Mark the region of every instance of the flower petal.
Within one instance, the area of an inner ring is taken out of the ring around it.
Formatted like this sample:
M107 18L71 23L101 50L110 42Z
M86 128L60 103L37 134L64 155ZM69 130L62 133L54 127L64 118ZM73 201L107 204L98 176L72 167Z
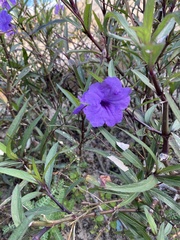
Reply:
M82 104L76 108L75 110L74 108L73 114L77 114L81 111L82 111L85 106L86 105Z

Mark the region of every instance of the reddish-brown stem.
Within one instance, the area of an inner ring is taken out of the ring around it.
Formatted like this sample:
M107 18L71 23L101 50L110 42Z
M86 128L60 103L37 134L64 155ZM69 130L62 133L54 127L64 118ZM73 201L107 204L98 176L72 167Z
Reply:
M168 141L170 133L169 132L169 108L168 103L164 94L160 87L158 80L154 72L152 67L149 67L149 71L150 77L153 83L156 90L157 95L159 96L162 101L162 109L163 107L162 114L162 128L163 144L162 153L168 154Z

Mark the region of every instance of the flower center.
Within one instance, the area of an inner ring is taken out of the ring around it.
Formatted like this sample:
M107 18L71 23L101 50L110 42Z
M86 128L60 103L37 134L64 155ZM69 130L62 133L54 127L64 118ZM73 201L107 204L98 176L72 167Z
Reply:
M107 108L109 107L110 103L108 101L102 100L100 103L102 107Z

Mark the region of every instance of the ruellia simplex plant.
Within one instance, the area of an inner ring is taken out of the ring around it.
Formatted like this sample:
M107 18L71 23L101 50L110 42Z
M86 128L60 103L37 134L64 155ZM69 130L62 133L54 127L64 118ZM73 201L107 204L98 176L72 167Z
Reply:
M64 0L53 3L34 1L31 7L26 1L0 1L0 89L1 133L0 146L1 200L0 205L1 239L81 239L81 235L87 239L178 239L180 230L179 222L180 218L179 194L180 178L179 174L180 144L179 131L180 127L179 90L180 83L179 58L180 45L179 38L180 11L178 1L159 1L151 0L143 1L99 0L79 2L74 0Z

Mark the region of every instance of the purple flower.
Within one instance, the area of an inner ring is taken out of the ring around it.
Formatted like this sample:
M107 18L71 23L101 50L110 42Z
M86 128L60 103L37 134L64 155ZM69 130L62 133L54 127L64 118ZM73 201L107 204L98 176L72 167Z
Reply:
M11 23L12 17L8 14L6 10L2 10L0 13L0 31L5 32L3 33L7 33L7 32L12 30L12 26Z
M88 120L89 120L93 127L100 127L105 124L111 127L118 123L122 121L123 115L123 110L129 105L130 101L130 97L131 89L127 87L122 87L120 80L116 77L108 77L101 83L96 83L92 84L87 92L86 91L80 99L81 104L72 112L77 115L82 109Z
M8 10L12 8L11 7L7 0L0 0L0 3L1 7ZM11 4L14 5L16 4L16 0L10 0Z
M63 11L64 9L64 5L59 2L55 5L54 14L57 15L58 15L61 10Z

